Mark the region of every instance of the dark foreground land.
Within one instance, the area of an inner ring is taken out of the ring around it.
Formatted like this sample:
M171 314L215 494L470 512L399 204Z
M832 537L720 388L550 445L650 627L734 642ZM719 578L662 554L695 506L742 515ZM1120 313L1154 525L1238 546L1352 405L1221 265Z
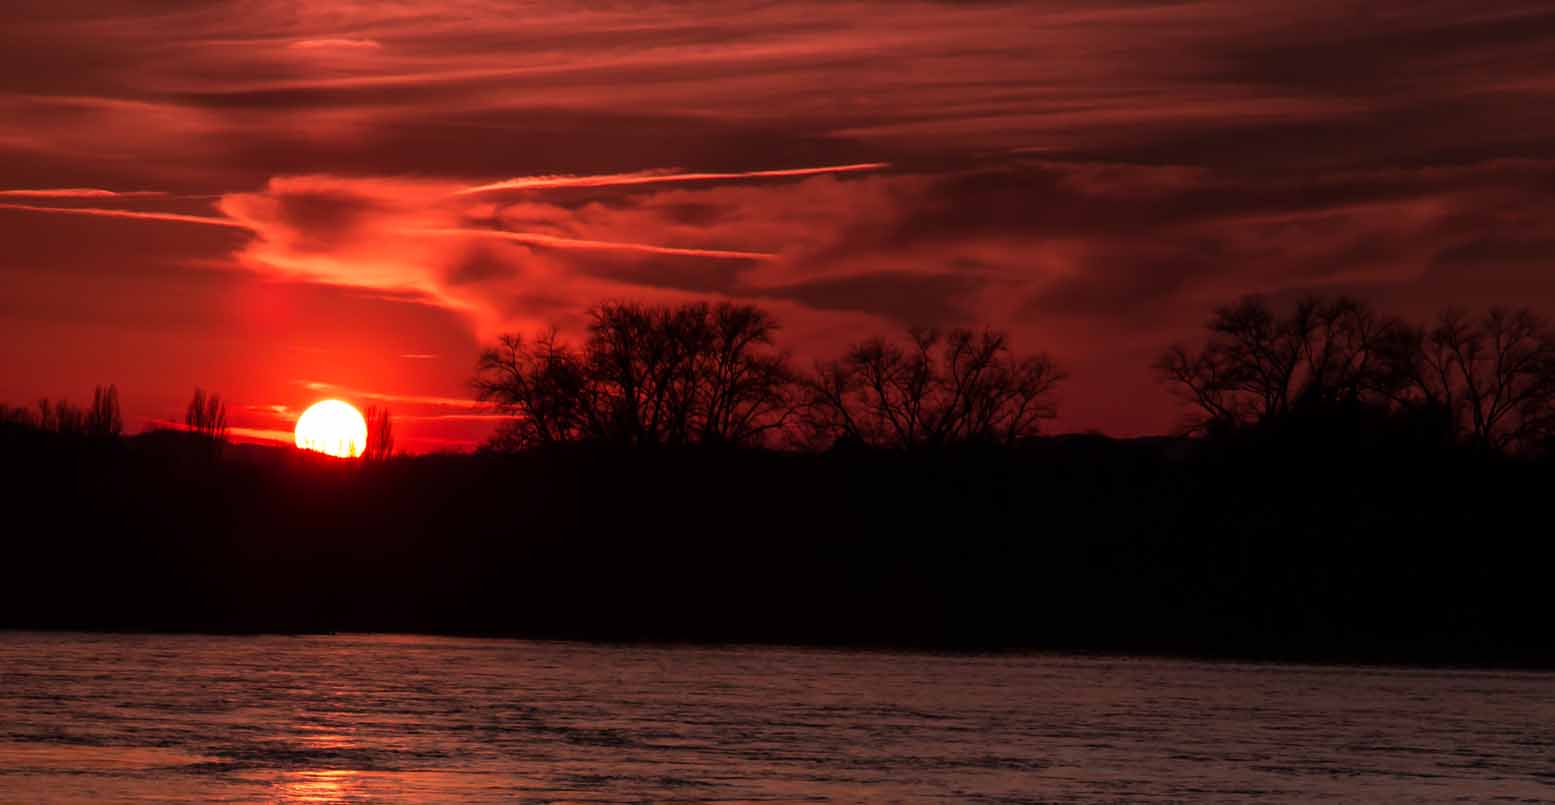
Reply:
M190 434L161 433L100 442L13 427L0 433L5 519L1 528L0 627L240 632L406 631L617 640L761 641L970 649L1032 648L1184 653L1272 658L1555 665L1552 595L1551 464L1394 443L1372 432L1286 432L1208 441L1054 436L1019 449L908 454L845 448L819 455L710 450L629 452L585 447L515 455L427 456L365 464L323 460L289 450L228 445L219 454Z

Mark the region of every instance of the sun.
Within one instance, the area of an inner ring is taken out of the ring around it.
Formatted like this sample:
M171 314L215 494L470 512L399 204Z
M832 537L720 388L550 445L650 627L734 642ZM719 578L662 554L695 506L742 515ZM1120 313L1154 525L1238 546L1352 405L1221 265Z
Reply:
M342 458L358 458L365 450L367 438L367 427L363 416L352 406L339 400L327 399L311 405L298 419L295 430L296 446L301 449L315 451Z

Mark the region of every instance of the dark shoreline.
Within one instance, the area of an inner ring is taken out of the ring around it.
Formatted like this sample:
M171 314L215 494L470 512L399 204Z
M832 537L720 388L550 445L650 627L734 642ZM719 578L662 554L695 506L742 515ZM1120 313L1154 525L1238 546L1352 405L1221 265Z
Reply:
M736 650L743 649L832 653L886 654L906 657L1069 658L1128 661L1174 661L1221 665L1270 666L1322 669L1372 669L1380 671L1459 671L1463 672L1555 674L1555 659L1525 661L1365 656L1329 656L1305 654L1275 655L1218 654L1187 651L1044 647L968 647L917 645L794 643L729 640L719 641L675 640L621 640L556 637L534 637L517 634L449 632L350 631L290 632L274 631L218 631L199 629L135 629L32 628L0 626L0 634L78 635L92 637L193 637L230 638L393 637L499 641L615 648Z
M515 455L439 455L353 465L274 448L210 444L168 432L98 444L45 433L0 433L5 485L13 507L49 513L37 531L15 530L2 542L10 572L0 590L0 628L211 634L395 633L665 645L769 645L962 653L1049 652L1401 667L1555 668L1546 583L1555 547L1520 523L1542 515L1544 490L1555 487L1552 464L1355 440L1342 431L1323 441L1307 433L1234 442L1053 436L1016 449L974 449L918 454L860 450L813 455L741 450L624 451L590 447Z

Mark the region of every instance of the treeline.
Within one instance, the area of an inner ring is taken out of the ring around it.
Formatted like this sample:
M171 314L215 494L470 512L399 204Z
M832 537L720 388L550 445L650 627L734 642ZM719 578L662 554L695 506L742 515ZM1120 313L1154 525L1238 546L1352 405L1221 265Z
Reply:
M992 331L912 329L903 343L877 338L855 345L842 356L803 372L774 344L779 325L769 313L749 305L695 303L672 308L608 302L592 309L586 339L577 347L564 342L554 330L530 339L510 334L481 354L474 383L479 399L512 416L487 445L491 449L508 450L575 442L664 447L691 445L830 447L841 442L896 448L942 447L973 442L1010 445L1039 434L1041 421L1055 416L1054 390L1065 376L1047 356L1017 357L1006 334Z
M1057 413L1057 391L1068 376L1046 353L1017 354L1008 333L995 330L911 328L899 339L875 337L856 343L839 356L802 367L776 344L780 326L772 314L751 305L694 303L672 307L607 302L590 309L588 329L580 344L567 343L554 328L530 338L507 334L480 354L473 386L477 399L510 417L483 447L498 452L577 443L630 447L729 446L824 450L852 445L908 450L977 445L1013 447L1036 437ZM1247 297L1212 313L1201 346L1171 346L1153 366L1189 410L1178 433L1221 438L1269 432L1295 420L1346 419L1410 439L1446 446L1466 445L1491 453L1547 454L1555 444L1555 328L1531 310L1496 307L1480 314L1449 307L1428 324L1408 322L1353 298L1312 296L1279 311L1262 297ZM98 387L86 408L44 398L33 409L0 406L0 423L99 437L116 436L124 430L116 386ZM221 396L196 388L184 416L184 429L225 441L228 413ZM369 407L367 458L383 459L394 455L393 423L388 409Z
M1208 323L1209 337L1201 348L1172 347L1158 361L1155 368L1193 409L1183 428L1189 433L1213 434L1272 428L1293 418L1351 415L1407 424L1422 438L1498 452L1547 451L1555 440L1555 330L1531 310L1496 307L1480 315L1450 307L1427 325L1381 314L1363 302L1348 298L1308 297L1282 313L1260 298L1250 297L1216 311Z
M586 336L578 346L564 342L554 329L531 339L509 334L481 354L474 384L479 399L513 417L486 446L498 451L577 442L634 446L710 444L821 449L850 444L902 449L941 448L972 444L1015 446L1040 434L1042 422L1056 416L1056 390L1068 376L1046 354L1016 355L1007 332L911 328L901 341L875 337L855 344L839 357L802 368L776 346L777 321L754 306L691 304L670 308L611 302L592 309ZM1198 349L1179 345L1166 351L1153 367L1192 410L1181 429L1184 434L1221 435L1266 431L1294 419L1349 417L1446 445L1466 444L1497 453L1547 450L1555 436L1555 329L1531 311L1496 308L1478 316L1453 307L1425 326L1387 315L1354 298L1313 296L1282 312L1258 296L1218 309L1207 323L1208 337Z
M95 388L91 406L83 408L62 400L41 399L34 408L0 405L0 427L22 428L50 433L99 439L121 437L124 428L117 386ZM221 395L196 387L184 413L182 430L199 437L217 455L229 436L227 406ZM370 406L363 412L368 431L362 457L371 461L387 460L394 455L395 442L392 413L388 408ZM176 429L176 425L162 425L152 430Z
M111 384L107 387L97 386L94 390L92 404L83 408L62 399L52 401L47 398L40 399L34 408L0 405L0 424L30 428L52 433L99 438L119 437L123 434L124 424L117 387ZM225 440L227 435L226 407L219 394L209 394L197 387L185 412L184 423L187 430L217 440Z
M47 398L40 399L33 409L0 404L0 424L18 425L55 433L96 438L113 438L121 435L124 427L116 385L110 385L105 388L101 386L95 387L92 403L86 407L75 406L63 399L51 401Z

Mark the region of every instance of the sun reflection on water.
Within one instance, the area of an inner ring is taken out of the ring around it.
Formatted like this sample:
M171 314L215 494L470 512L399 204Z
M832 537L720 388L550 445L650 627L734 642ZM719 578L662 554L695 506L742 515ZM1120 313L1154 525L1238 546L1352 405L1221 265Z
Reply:
M288 773L277 785L276 801L287 803L333 803L355 801L363 795L359 774L356 770L335 769L331 770L307 770Z

